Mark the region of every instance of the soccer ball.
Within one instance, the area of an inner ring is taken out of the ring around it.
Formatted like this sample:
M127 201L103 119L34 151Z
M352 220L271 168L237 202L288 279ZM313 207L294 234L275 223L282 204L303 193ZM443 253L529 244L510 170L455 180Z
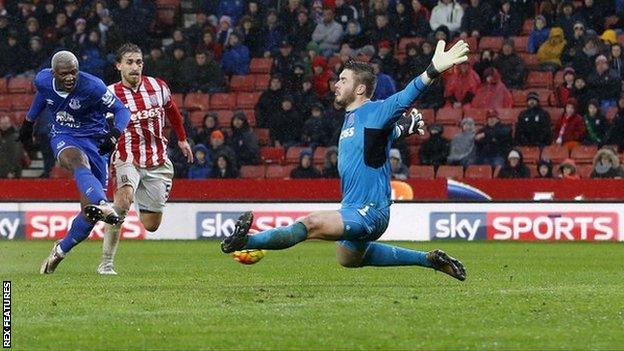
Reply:
M267 255L265 250L252 249L237 251L230 253L234 260L242 264L249 265L254 264L258 262ZM258 230L250 229L248 234L254 234L258 233Z

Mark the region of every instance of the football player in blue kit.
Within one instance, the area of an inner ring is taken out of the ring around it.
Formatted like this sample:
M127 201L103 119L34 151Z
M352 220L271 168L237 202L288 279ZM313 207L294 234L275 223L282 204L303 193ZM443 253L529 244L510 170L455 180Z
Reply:
M64 168L71 171L81 195L80 199L82 211L75 217L65 238L55 243L51 253L43 262L40 269L41 274L52 274L58 265L72 248L88 237L95 224L100 220L113 225L123 221L106 199L105 189L107 188L109 154L114 150L119 136L126 127L130 119L130 112L107 88L100 78L79 71L78 61L75 55L68 51L61 51L52 56L51 69L44 69L37 74L34 81L37 92L20 132L20 140L27 146L32 143L33 126L37 117L46 107L52 112L53 118L50 134L50 142L59 163ZM110 126L106 114L111 114L115 117Z
M406 88L382 101L370 101L376 82L374 71L370 64L350 60L346 63L336 84L335 100L347 109L339 140L338 151L338 166L343 197L340 210L314 212L290 226L275 228L252 235L247 235L253 220L252 212L243 213L236 224L233 234L222 241L221 250L226 253L244 249L285 249L308 239L316 239L338 241L337 254L338 263L346 267L379 266L422 266L441 271L461 281L466 280L466 272L461 262L438 250L427 252L416 251L376 242L386 229L389 222L391 200L389 151L392 141L415 133L424 134L422 115L416 111L404 113L433 80L455 65L466 61L469 48L467 44L460 40L446 52L444 40L438 42L432 61L427 70L407 84Z

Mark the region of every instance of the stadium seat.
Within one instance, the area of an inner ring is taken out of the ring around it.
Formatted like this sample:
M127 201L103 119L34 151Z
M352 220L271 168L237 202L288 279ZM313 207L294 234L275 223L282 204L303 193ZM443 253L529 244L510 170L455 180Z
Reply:
M564 71L562 70L558 71L557 71L554 76L554 86L557 87L561 85L564 81Z
M6 94L8 91L8 83L6 78L0 78L0 94Z
M19 94L30 93L34 92L32 82L29 78L15 77L8 80L8 92L12 94Z
M572 149L570 156L578 164L591 164L593 161L593 159L598 150L597 146L592 146L580 145Z
M409 167L409 178L414 179L434 179L435 174L433 166L427 165L413 165Z
M290 178L291 171L296 168L297 168L298 165L294 165L293 164L289 165L284 165L282 169L282 178ZM318 168L317 169L318 171Z
M290 172L297 166L295 165L289 165L285 166L277 165L269 165L266 169L266 178L289 178L290 176Z
M226 109L233 109L236 105L236 94L234 93L231 94L227 93L215 93L210 96L210 108L213 109L223 110Z
M461 132L461 130L459 126L457 125L446 125L445 127L444 125L443 135L442 133L443 137L450 141L454 136Z
M537 56L534 54L532 54L520 52L518 54L524 63L527 69L532 69L536 67L538 63L537 60Z
M462 119L463 113L462 109L448 108L442 108L437 111L436 116L436 123L447 125L458 125L459 121Z
M222 127L230 127L231 125L231 120L233 115L233 111L231 110L216 110L215 113L217 113L218 119L217 117L218 123L218 125Z
M267 89L269 85L270 77L270 75L266 74L258 74L254 75L254 87L256 91L263 91Z
M425 125L429 125L435 122L435 111L432 109L423 109L418 111L422 112L420 113L422 114Z
M400 54L406 54L406 46L411 43L414 43L419 46L424 42L425 38L421 37L404 37L399 40L399 43L397 49L397 53Z
M243 165L240 170L240 174L241 178L254 179L260 179L265 177L265 166L261 165Z
M303 150L310 149L307 147L290 146L286 152L286 164L298 164L299 162L300 154Z
M17 94L11 96L12 100L12 109L18 111L26 111L29 109L32 102L34 98L33 94Z
M461 166L456 166L440 165L436 173L436 178L442 179L441 178L460 180L458 179L463 179L463 167Z
M25 119L26 115L26 111L16 111L18 112L13 112L8 114L11 119L11 120L15 127L21 126L21 125Z
M526 164L530 172L530 177L532 178L536 178L538 175L537 166L533 164Z
M265 128L254 128L254 130L253 130L257 137L259 145L262 146L268 146L271 142L269 129Z
M516 52L527 52L528 48L528 36L515 36L510 38L514 41L514 45Z
M621 43L619 44L624 45L624 34L620 34L619 36L618 34L618 43Z
M494 167L493 176L493 178L498 178L499 173L502 168L503 167L499 165L499 166Z
M260 147L260 156L261 160L265 163L272 163L279 164L283 163L285 157L285 153L283 147Z
M513 106L516 107L526 107L527 105L526 97L528 92L527 92L523 90L511 90L512 97L513 101Z
M271 70L273 63L273 59L271 58L252 58L251 60L249 69L251 74L267 74L271 72Z
M185 96L184 101L184 108L188 110L208 110L210 107L210 99L209 95L202 93L190 93Z
M533 28L533 19L531 18L527 18L523 23L522 30L521 34L524 36L529 34Z
M255 91L255 86L254 88L255 82L253 75L234 75L230 80L230 87L231 91L237 92L246 91Z
M469 46L470 50L474 52L478 47L478 43L477 38L471 36L463 39ZM458 37L448 43L446 48L447 50L460 40L460 38Z
M429 124L425 124L425 134L424 136L414 135L409 136L404 139L406 144L409 146L414 146L422 144L429 136L428 132L426 129Z
M502 123L511 124L515 124L520 113L524 109L520 108L504 108L502 109L498 109L497 111L499 115L499 118Z
M476 124L483 124L487 121L486 120L487 109L483 108L465 108L464 111L464 118L468 117L473 118Z
M248 122L251 127L253 127L256 125L255 110L251 109L246 109L248 110L243 110L243 112L247 118Z
M478 49L480 52L485 50L488 49L495 51L493 52L498 52L501 50L503 43L503 38L501 37L494 37L486 36L481 38L479 44Z
M568 149L562 146L556 144L545 146L541 154L541 158L547 160L552 160L553 164L557 164L561 162L565 159L569 157Z
M325 147L319 146L315 148L313 156L313 160L314 164L319 165L323 165L325 160L325 156L327 148Z
M11 111L12 109L12 99L11 95L10 95L4 94L6 95L0 95L0 111Z
M492 170L491 166L487 165L471 165L466 168L465 173L465 178L474 179L491 179L492 177Z
M54 166L50 172L50 178L55 179L69 179L73 178L73 173L61 167L57 166Z
M172 94L171 97L176 105L181 109L184 108L184 96L183 94L175 93L177 94Z
M538 88L536 89L531 89L531 91L535 91L538 92L540 105L543 107L548 107L550 103L551 99L552 94L553 96L553 91L549 89L542 88Z
M197 111L193 111L189 112L189 118L191 125L195 127L199 127L202 126L204 118L207 113L206 111L196 110Z
M239 92L236 97L236 107L242 109L254 109L258 101L261 94L260 92Z
M409 158L408 162L404 162L405 164L409 166L416 165L420 164L420 160L419 153L420 147L418 146L408 146Z
M554 126L561 118L563 114L564 110L563 108L554 107L550 107L544 106L543 108L550 116L551 122L551 126Z
M588 179L591 178L591 172L592 174L594 168L592 164L583 164L581 165L577 165L577 173L580 177L584 179Z
M540 151L539 147L535 146L522 146L517 148L522 153L524 162L526 163L533 164L537 163L540 157Z
M527 76L525 87L528 89L537 88L541 88L552 89L553 81L553 77L552 72L546 71L545 72L539 71L530 71Z

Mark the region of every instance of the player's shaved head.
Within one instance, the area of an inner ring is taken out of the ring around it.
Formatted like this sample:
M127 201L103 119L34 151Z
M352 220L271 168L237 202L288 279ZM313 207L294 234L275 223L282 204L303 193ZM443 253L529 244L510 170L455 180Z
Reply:
M72 52L68 51L60 51L53 55L51 62L51 66L53 70L57 70L60 66L71 67L79 68L79 63L77 58Z

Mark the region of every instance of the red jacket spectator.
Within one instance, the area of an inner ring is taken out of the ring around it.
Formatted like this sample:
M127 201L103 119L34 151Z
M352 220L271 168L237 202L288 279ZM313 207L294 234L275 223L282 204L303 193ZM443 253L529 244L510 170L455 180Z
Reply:
M568 99L570 98L571 94L574 89L575 73L574 68L569 67L564 70L564 81L561 85L556 88L554 93L555 101L555 105L559 107L564 107L567 103Z
M575 145L578 145L585 138L586 131L583 118L576 112L577 104L576 99L570 98L566 104L565 111L555 127L553 135L556 141L556 143L571 148Z
M492 109L511 108L513 104L513 100L511 94L504 84L501 81L498 71L494 68L488 68L484 70L484 81L478 89L477 89L474 100L472 102L472 106L478 108L488 108Z
M447 101L447 107L461 107L459 106L452 106L456 104L463 105L469 104L473 99L481 82L479 75L476 72L468 63L464 63L453 69L452 73L445 77L445 90L444 94Z
M312 64L312 68L314 73L314 88L317 94L317 96L322 97L328 93L329 89L328 83L332 75L331 71L328 67L327 59L323 56L316 56L313 60Z

